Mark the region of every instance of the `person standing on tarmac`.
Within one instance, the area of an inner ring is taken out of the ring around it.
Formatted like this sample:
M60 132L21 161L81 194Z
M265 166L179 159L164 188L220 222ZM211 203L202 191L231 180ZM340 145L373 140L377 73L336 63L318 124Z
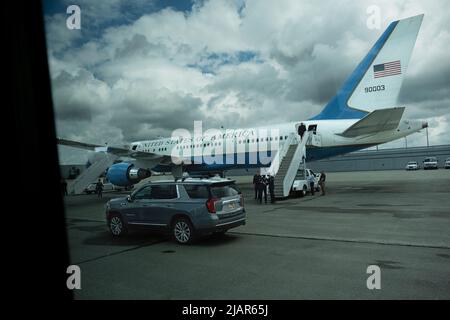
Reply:
M321 190L322 193L321 194L323 197L325 194L325 187L326 173L325 175L324 171L321 171L321 175L319 181L319 183Z
M265 202L267 205L267 191L268 181L269 183L267 176L261 176L263 185L263 193Z
M67 182L65 178L61 178L61 189L63 196L67 196L68 195L67 188Z
M258 182L260 175L259 170L253 177L253 184L254 186L255 198L254 197L255 201L258 197Z
M103 183L102 183L101 179L98 179L98 182L96 184L96 192L99 198L102 198L103 187Z
M315 179L314 175L310 174L309 175L307 179L310 189L312 197L313 195L314 197L315 191L314 185L315 183Z
M262 175L258 175L257 181L256 184L258 192L258 196L257 198L259 203L261 204L262 202L263 191L265 187L265 185L264 180Z
M270 195L271 203L275 203L274 186L274 177L271 175L269 175L268 183L269 191Z

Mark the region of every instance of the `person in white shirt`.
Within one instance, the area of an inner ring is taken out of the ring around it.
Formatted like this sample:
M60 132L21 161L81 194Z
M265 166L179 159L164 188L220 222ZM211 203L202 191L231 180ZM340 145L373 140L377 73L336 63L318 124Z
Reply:
M314 187L315 181L315 177L311 174L310 174L307 179L307 181L309 185L312 197L313 196L314 196L315 189Z

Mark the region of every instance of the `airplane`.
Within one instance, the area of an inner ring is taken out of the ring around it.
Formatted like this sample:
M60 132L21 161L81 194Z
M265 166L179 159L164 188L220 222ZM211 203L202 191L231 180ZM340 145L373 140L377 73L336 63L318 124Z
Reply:
M180 172L200 172L221 173L230 169L262 168L270 166L277 150L290 140L292 136L298 134L298 127L302 122L309 132L319 139L319 145L306 145L306 161L318 160L348 153L389 142L404 137L428 127L427 121L402 119L405 107L396 107L401 86L423 18L423 14L392 22L382 34L335 95L318 115L306 120L258 127L228 130L224 133L216 130L212 134L207 131L199 136L176 136L152 140L136 141L124 146L102 146L63 139L58 139L59 144L74 147L105 152L117 158L126 157L132 160L113 164L107 170L107 177L111 183L121 186L134 184L150 176L152 172L172 172L173 175L180 176ZM211 155L211 149L215 161L206 161L206 154ZM266 151L266 156L261 158L261 150Z

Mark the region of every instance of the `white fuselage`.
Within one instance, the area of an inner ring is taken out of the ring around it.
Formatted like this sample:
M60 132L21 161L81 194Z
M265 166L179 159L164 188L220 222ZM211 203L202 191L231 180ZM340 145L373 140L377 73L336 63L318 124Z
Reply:
M217 153L232 157L242 153L250 153L258 151L276 151L285 143L290 135L297 134L296 127L300 122L290 122L281 124L241 129L211 130L195 135L179 137L175 136L153 140L138 141L131 143L131 151L149 152L149 158L145 160L138 160L140 166L151 168L158 164L161 156L185 158L193 157L200 158L206 154ZM315 133L320 139L320 146L307 146L307 160L317 160L335 155L342 154L399 139L422 129L422 122L418 120L402 120L396 129L348 138L340 135L344 131L360 119L344 119L342 120L312 120L302 121L308 129L310 125L317 125ZM252 164L240 163L237 167L243 168L250 167L256 167ZM205 165L201 159L197 164ZM150 153L155 157L154 161Z

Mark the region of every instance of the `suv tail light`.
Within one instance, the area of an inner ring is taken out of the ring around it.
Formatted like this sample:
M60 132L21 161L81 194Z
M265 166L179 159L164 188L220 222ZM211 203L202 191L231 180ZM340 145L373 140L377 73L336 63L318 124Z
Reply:
M242 194L240 196L240 205L243 209L244 207L244 198Z
M211 198L206 201L206 206L208 210L208 212L212 213L216 213L215 203L221 199L215 198Z

